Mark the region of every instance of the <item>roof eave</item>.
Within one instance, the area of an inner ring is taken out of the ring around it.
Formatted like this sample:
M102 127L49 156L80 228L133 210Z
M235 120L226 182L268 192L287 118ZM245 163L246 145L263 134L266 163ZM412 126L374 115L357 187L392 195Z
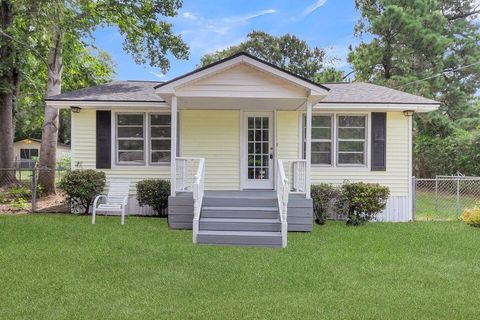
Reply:
M131 107L139 108L146 107L168 107L168 104L164 101L143 101L127 100L123 101L119 100L61 100L55 100L45 99L47 106L59 109L67 109L73 106L80 107L88 109L104 108Z
M314 110L335 110L344 111L351 110L374 111L401 111L410 110L421 113L426 112L436 111L440 107L440 103L378 103L370 102L372 103L364 102L319 102L314 106Z

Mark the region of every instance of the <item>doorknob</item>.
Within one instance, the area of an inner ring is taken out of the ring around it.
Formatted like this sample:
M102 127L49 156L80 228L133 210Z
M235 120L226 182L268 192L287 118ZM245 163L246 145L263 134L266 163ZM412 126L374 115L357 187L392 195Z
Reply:
M273 153L270 153L269 156L270 159L273 159Z

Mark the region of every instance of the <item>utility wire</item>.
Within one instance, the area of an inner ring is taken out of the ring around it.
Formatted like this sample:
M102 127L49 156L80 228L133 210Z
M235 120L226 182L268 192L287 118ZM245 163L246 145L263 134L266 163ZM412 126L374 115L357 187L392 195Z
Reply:
M480 64L480 61L479 61L472 64L464 66L459 67L451 70L445 71L442 72L423 79L416 80L405 84L400 85L396 87L397 89L414 83L419 82L430 79L438 77L443 75L448 72L453 72L467 68L475 65Z

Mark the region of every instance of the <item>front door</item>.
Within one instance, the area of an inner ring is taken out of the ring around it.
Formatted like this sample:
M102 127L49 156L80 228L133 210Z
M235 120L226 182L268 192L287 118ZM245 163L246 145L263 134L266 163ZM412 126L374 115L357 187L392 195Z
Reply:
M273 171L274 158L273 141L273 112L249 112L245 113L243 134L246 142L244 145L243 159L244 189L273 189L274 182Z

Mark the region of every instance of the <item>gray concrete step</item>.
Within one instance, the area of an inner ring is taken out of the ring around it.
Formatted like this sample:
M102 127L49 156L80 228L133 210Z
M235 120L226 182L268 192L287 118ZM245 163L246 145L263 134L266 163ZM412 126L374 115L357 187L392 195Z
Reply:
M279 219L256 219L222 218L200 218L200 230L244 231L281 231L281 224Z
M245 207L211 206L207 206L205 205L202 207L201 218L228 218L232 219L236 218L253 219L275 219L279 217L278 207Z
M197 241L199 244L222 245L247 246L264 247L273 247L282 248L282 241L281 232L271 232L249 231L231 231L209 230L199 230Z

